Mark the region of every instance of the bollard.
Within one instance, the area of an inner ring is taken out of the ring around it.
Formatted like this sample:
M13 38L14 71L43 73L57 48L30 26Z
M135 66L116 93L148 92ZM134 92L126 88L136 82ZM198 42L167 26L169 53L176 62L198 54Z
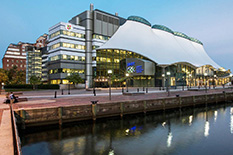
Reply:
M124 93L124 88L122 86L122 93Z
M139 88L137 88L137 92L139 92Z
M145 87L143 87L143 91L145 91Z
M148 88L146 88L146 93L148 93Z
M57 98L57 91L55 91L54 99L55 98Z
M94 88L93 91L94 96L96 96L96 90Z
M161 87L159 87L159 90L161 90Z
M176 97L179 97L179 94L177 94Z
M64 93L63 92L63 88L61 91L62 96Z

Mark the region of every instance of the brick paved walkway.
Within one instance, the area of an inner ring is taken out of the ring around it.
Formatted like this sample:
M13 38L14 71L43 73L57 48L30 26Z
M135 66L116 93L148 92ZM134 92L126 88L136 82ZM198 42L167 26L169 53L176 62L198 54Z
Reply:
M100 101L98 102L99 104L104 103L124 101L144 100L146 100L158 98L170 97L174 97L179 94L181 96L197 95L206 94L217 93L221 93L224 91L229 92L233 90L227 89L217 89L215 90L208 90L207 93L204 91L171 91L169 97L167 92L147 93L149 94L131 96L125 95L114 95L113 94L111 102L108 95L98 96L88 96L84 97L76 96L68 96L61 98L52 98L42 99L44 98L37 99L33 98L26 102L22 102L14 104L13 107L14 109L21 108L39 108L54 107L65 106L76 105L91 104L91 101L96 100Z

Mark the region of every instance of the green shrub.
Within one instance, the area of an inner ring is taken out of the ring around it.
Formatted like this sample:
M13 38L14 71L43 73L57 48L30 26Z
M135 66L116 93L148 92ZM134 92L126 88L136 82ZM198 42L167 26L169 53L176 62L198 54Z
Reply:
M4 88L7 89L32 89L32 85L28 84L21 84L19 85L5 85Z
M38 84L37 89L59 89L59 85L57 84L45 84L43 85L39 85Z
M29 84L22 84L20 85L5 85L4 88L7 89L33 89L33 85ZM59 89L59 85L57 84L42 84L40 85L36 85L36 89Z

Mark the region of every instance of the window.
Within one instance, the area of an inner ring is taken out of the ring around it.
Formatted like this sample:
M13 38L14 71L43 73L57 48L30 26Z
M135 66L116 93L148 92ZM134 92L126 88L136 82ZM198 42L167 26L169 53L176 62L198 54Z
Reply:
M51 46L50 45L50 50L60 47L60 43L56 43L58 44L55 44Z

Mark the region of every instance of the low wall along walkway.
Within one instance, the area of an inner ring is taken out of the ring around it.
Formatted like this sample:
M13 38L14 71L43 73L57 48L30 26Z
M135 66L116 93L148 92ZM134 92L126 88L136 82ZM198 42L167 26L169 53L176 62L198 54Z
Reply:
M132 114L153 111L170 109L175 108L179 108L198 105L203 105L213 103L217 103L229 101L233 101L233 92L222 92L224 93L209 94L192 96L176 97L170 97L155 99L146 100L126 101L107 103L84 105L67 106L59 107L46 108L28 109L29 110L19 109L15 110L15 113L21 118L21 122L23 126L32 126L54 124L61 124L65 122L71 122L76 121L87 120L91 119L95 120L99 118L114 116L122 116L126 114Z

